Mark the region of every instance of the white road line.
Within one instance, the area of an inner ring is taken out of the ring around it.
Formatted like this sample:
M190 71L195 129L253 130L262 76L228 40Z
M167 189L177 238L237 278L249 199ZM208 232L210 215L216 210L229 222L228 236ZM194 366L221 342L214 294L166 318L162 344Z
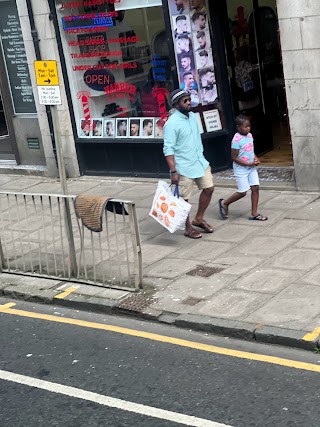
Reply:
M93 402L102 405L142 415L178 423L186 426L201 427L232 427L227 425L204 419L148 406L127 401L99 394L76 388L55 383L37 379L32 377L21 375L6 371L0 370L0 379L37 388L51 392L65 395L71 397Z

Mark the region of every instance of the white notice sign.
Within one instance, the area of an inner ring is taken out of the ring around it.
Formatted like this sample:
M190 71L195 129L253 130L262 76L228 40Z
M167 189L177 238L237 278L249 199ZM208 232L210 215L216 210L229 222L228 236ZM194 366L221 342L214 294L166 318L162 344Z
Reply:
M60 87L58 86L38 86L39 103L43 105L60 105L62 104L61 100Z
M216 110L212 110L203 112L203 115L207 131L208 132L212 132L217 131L222 129L222 127L220 117L219 110L215 109Z

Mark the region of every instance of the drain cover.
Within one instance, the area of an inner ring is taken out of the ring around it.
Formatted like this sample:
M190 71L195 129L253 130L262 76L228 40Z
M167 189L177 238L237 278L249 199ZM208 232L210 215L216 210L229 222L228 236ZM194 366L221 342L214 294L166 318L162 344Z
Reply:
M155 302L155 298L148 297L144 295L140 294L134 294L120 301L117 305L117 307L124 310L137 311L139 312L144 310L145 309L154 302Z
M195 268L185 274L192 276L209 277L214 274L216 274L224 270L223 268L211 267L200 265L199 265L195 267Z
M182 300L182 304L193 306L194 306L200 302L200 301L204 301L200 298L198 298L192 297L191 296L187 298L183 301Z

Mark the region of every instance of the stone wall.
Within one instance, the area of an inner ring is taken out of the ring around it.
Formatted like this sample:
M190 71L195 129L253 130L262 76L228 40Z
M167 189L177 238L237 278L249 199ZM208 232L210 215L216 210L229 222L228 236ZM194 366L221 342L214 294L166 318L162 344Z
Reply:
M320 27L320 0L277 0L284 71L292 141L297 188L301 190L320 191L320 39L319 35Z
M66 96L55 34L53 25L49 18L50 9L47 0L32 0L33 11L36 29L38 33L41 59L46 60L57 60L62 101L62 105L53 108L58 108L58 129L56 129L56 138L59 138L63 147L67 176L71 177L75 177L79 176L79 170L68 104ZM25 44L31 79L34 92L38 117L48 172L49 176L57 176L57 169L51 139L47 116L45 106L39 104L34 69L35 51L31 34L29 18L25 0L18 0L17 5L20 18L22 31Z

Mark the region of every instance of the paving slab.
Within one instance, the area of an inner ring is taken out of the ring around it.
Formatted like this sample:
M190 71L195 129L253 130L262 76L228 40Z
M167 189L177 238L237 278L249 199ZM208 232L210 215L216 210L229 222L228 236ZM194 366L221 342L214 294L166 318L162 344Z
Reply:
M145 276L150 277L159 277L172 279L177 277L189 271L195 267L198 263L197 261L189 259L182 259L184 260L174 258L170 259L165 259L154 264L152 266L145 269Z
M177 297L181 296L184 298L191 297L199 299L205 299L216 293L229 284L234 280L234 277L219 273L206 278L187 275L184 275L173 281L168 286L156 293L155 292L155 297L159 298L163 298L167 296L172 297Z
M227 287L249 291L260 292L265 293L276 294L290 285L294 281L299 279L299 276L303 276L304 272L298 272L290 270L270 268L263 268L259 267L253 271L234 281Z
M264 236L265 235L292 238L296 239L300 239L319 227L319 223L314 221L304 220L287 219L283 219L273 226L273 227L263 231Z
M296 246L300 248L313 249L320 250L320 229L315 229L308 235L296 243Z
M242 225L234 224L233 222L229 222L221 221L221 227L216 231L210 235L206 236L206 240L214 241L219 242L230 242L235 243L240 242L256 232L254 228L249 225Z
M263 261L263 259L258 257L250 256L227 256L225 257L223 256L216 259L213 265L223 266L225 274L242 275L250 270L255 267Z
M229 253L236 255L257 255L264 258L269 257L281 251L285 248L293 244L296 240L287 238L277 237L261 236L257 236L246 240L246 242L241 244L235 248Z
M248 322L291 329L301 329L311 322L315 317L320 315L320 307L319 303L320 299L320 286L305 285L293 283L254 312L244 319Z
M271 296L256 292L250 292L232 289L233 290L223 289L221 291L211 297L210 300L198 304L195 308L194 313L201 315L206 315L220 318L242 320L252 313L258 308L270 300Z
M265 203L263 207L267 209L286 211L289 210L296 210L302 207L307 205L315 200L319 198L319 195L310 193L309 194L305 194L294 192L282 192L282 193L272 198L272 199Z
M306 274L299 278L299 282L303 282L309 284L317 286L320 286L320 267L316 267L316 268L312 270ZM320 327L320 322L319 325Z
M304 249L300 249L287 249L282 251L275 256L271 262L275 267L287 269L301 270L308 271L320 264L319 252L315 250Z
M224 253L229 251L233 246L229 243L220 242L218 245L214 242L208 242L204 241L206 234L204 237L200 239L195 243L190 245L186 248L175 251L171 256L175 258L186 259L192 259L207 262L211 262Z
M316 221L320 222L320 200L318 199L304 207L291 212L288 212L286 216L287 218L298 219L302 219Z

